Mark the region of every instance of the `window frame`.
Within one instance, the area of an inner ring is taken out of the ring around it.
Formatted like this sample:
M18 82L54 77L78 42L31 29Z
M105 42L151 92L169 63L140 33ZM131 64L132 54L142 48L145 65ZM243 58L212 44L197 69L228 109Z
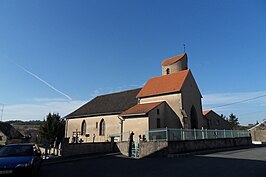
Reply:
M105 120L103 119L102 118L99 124L99 136L105 136L105 132L106 128Z
M161 114L160 113L160 109L157 109L157 115Z
M81 126L81 135L86 135L87 128L86 123L85 119L84 121L83 119Z
M166 72L167 75L170 74L170 68L168 68L167 67Z

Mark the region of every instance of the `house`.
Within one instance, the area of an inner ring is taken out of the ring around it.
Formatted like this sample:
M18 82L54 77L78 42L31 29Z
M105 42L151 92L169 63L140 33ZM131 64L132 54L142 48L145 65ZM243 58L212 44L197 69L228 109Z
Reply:
M3 145L13 143L18 143L22 142L23 136L22 134L11 125L8 123L4 122L0 122L0 145Z
M233 129L233 125L229 123L229 122L222 118L222 117L212 110L207 110L203 111L204 120L205 118L206 120L206 126L205 128L209 129L226 130L231 130Z
M266 120L263 121L255 126L249 129L249 130L251 134L252 140L255 143L266 143Z
M119 133L134 132L135 136L136 137L145 135L145 131L153 129L169 127L173 128L200 129L204 126L204 119L202 113L202 104L201 100L202 96L192 73L187 64L188 60L187 54L185 53L162 61L162 76L151 78L147 81L145 85L141 88L98 96L66 116L66 125L65 136L70 139L69 142L101 142L110 140L110 135Z

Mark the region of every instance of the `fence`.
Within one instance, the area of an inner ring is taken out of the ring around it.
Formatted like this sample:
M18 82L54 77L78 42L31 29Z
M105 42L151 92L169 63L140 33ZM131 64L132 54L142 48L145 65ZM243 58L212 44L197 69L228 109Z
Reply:
M181 129L165 128L161 128L163 129L147 130L146 135L147 141L174 141L193 140L208 139L229 138L244 137L248 137L250 136L249 131L245 130L218 130L198 129Z

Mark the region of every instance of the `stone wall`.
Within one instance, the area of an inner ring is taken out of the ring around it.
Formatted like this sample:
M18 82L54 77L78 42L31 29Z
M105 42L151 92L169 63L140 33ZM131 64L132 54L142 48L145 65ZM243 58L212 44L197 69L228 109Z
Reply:
M252 144L250 137L244 137L242 138L231 138L213 139L201 140L179 141L168 141L142 142L142 140L139 144L139 158L150 156L167 156L170 154L175 154L192 152L199 151L215 149L233 147L244 146L248 146ZM115 143L109 142L104 142L100 143L81 143L77 144L71 143L72 144L66 143L62 143L62 156L73 156L87 154L105 153L118 152L120 151L124 156L129 156L129 146L128 142L119 142Z
M248 146L252 144L250 136L246 138L233 138L213 139L201 140L181 141L177 141L169 142L168 145L168 154L185 153L198 151L215 149L232 147L243 146Z
M129 156L129 142L125 141L126 142L116 142L116 145L119 150L123 155L128 156Z
M139 145L139 157L141 158L147 156L167 156L168 152L167 150L168 144L168 142L164 141L157 141L153 142L140 142Z
M250 130L252 138L252 141L265 142L266 142L266 120L264 120L264 121L252 128Z
M252 141L255 141L266 142L266 130L253 130L255 131L251 131Z
M166 156L170 154L175 154L192 152L199 151L215 149L232 147L243 146L248 146L252 144L251 139L250 137L245 137L243 138L234 138L212 139L202 140L180 141L158 142L140 142L139 148L139 158L142 158L148 156Z
M103 142L99 143L66 143L62 144L62 156L73 156L87 154L107 153L118 152L118 148L116 147L115 143L107 142Z

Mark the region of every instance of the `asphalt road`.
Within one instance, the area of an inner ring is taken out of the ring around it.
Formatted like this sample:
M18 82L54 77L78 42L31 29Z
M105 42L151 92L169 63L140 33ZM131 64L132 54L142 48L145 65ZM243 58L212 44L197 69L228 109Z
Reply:
M112 177L166 177L164 176L175 177L179 176L182 177L266 177L266 146L262 147L221 152L203 155L186 156L169 158L146 158L137 160L123 157L124 156L112 156L96 158L63 163L44 166L39 174L37 174L37 177Z

